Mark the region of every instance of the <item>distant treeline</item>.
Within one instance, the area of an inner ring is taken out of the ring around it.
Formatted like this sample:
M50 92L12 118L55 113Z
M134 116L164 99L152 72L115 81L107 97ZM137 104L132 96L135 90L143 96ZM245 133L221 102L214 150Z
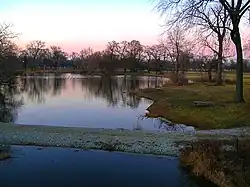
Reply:
M205 71L212 72L218 68L218 55L215 54L210 56L198 55L195 48L197 48L196 44L186 39L184 31L179 30L168 33L166 40L158 42L158 44L147 46L143 45L137 40L117 42L116 41L108 42L105 49L101 51L95 51L91 48L85 48L78 52L67 53L59 46L47 46L45 42L37 40L31 42L23 49L13 42L13 38L17 36L11 32L9 25L1 25L0 30L1 35L0 36L0 80L3 80L13 73L22 71L33 71L38 69L51 70L57 70L63 68L72 68L72 70L81 70L87 72L100 72L104 74L110 74L118 70L125 72L150 71L154 71L158 72L165 71L173 71L177 77L180 72L191 70L196 71ZM224 63L224 69L231 70L235 69L236 63L232 60ZM250 71L249 61L245 60L244 65L244 71Z
M104 73L111 73L119 69L124 71L125 74L128 71L133 72L142 71L155 71L159 72L164 71L174 71L176 68L176 62L168 53L163 44L148 46L141 45L139 41L134 40L130 42L124 41L120 43L113 41L114 42L109 42L105 50L95 52L90 48L83 49L78 53L75 52L68 54L59 47L55 46L48 48L45 47L45 43L40 41L34 41L29 44L25 50L19 51L15 51L15 47L5 53L2 57L1 70L3 75L4 73L18 70L24 70L51 69L55 70L59 68L65 68L80 69L84 71L91 72L100 71ZM180 65L180 69L196 71L209 71L217 68L216 57L198 57L189 52L180 53L181 58ZM236 62L232 60L224 63L224 69L229 70L234 70L236 66ZM244 65L245 71L250 71L250 65L248 60L245 60Z

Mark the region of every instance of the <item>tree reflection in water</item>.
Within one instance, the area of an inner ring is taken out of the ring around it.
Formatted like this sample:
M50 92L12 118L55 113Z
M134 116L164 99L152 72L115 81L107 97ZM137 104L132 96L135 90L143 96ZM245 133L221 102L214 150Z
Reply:
M2 122L9 123L14 122L17 117L18 112L19 108L23 105L23 101L20 97L19 95L20 91L18 82L14 79L10 79L12 80L8 80L8 82L1 82L0 85L0 122Z
M28 95L28 98L34 102L39 102L37 103L45 102L47 96L55 96L59 95L67 90L72 89L73 91L77 88L81 87L82 92L84 93L85 99L101 99L105 100L108 106L113 107L121 106L122 107L126 107L137 108L141 100L134 94L130 94L134 91L138 89L150 87L157 87L163 84L163 79L158 79L158 80L154 77L122 76L109 76L91 77L75 75L67 76L63 75L49 76L23 77L22 80L23 85L22 90L24 92Z
M22 92L26 93L27 94L29 99L34 102L41 103L45 102L47 96L49 95L56 96L61 94L62 89L63 89L67 88L65 87L66 79L62 77L60 76L62 75L57 75L53 76L50 75L46 76L26 77L22 77L21 82L22 80Z
M70 99L69 102L71 102L71 98L78 100L85 100L90 101L99 100L107 104L108 107L117 108L124 108L128 107L135 111L135 115L138 119L134 124L136 130L142 128L141 124L145 116L140 112L138 113L137 109L142 101L151 104L150 100L144 100L133 94L135 90L151 87L159 87L163 85L166 80L161 78L142 76L89 76L57 74L57 75L51 74L53 75L31 76L21 77L10 82L9 83L1 84L0 97L0 122L13 122L17 119L18 109L24 104L30 105L26 102L30 101L33 103L42 103L47 101L45 100L54 97L58 97L58 101L63 102L64 99ZM186 128L182 126L172 126L158 120L153 120L154 127L157 129L164 129L168 131L180 131ZM22 100L21 96L22 96L26 99Z
M100 98L105 99L106 103L107 101L108 106L116 107L118 105L123 107L127 107L128 106L132 108L137 108L141 100L141 99L134 94L132 94L133 92L134 91L138 89L150 87L155 87L151 85L155 85L155 80L151 78L146 80L144 77L128 76L129 77L123 76L104 76L100 77L92 77L88 78L78 79L77 80L81 82L82 89L88 94L85 95L89 98ZM162 81L157 81L162 85L163 83L163 79Z

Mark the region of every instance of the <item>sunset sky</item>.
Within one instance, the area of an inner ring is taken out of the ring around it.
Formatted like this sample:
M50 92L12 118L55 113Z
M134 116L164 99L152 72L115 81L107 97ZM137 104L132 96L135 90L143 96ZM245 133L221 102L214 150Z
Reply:
M14 25L13 30L21 34L18 41L20 45L24 45L31 40L43 40L49 45L53 44L62 46L67 52L78 51L82 48L90 46L97 50L104 48L108 41L116 40L117 41L137 39L143 44L151 44L156 43L160 33L162 33L163 29L160 25L162 24L159 14L154 11L153 10L154 5L152 0L1 0L0 5L0 16L1 22L11 23Z
M130 41L134 39L139 40L143 45L148 45L157 43L159 36L163 31L162 25L164 21L155 10L153 10L156 0L0 0L0 23L4 22L13 24L13 30L20 34L19 38L17 42L21 47L25 47L28 42L32 40L40 40L44 41L49 45L59 45L67 52L77 51L78 52L82 49L90 46L95 50L102 50L108 42L114 40L118 42L124 40ZM243 38L249 37L250 30L246 27L250 24L243 22L244 27L241 28Z

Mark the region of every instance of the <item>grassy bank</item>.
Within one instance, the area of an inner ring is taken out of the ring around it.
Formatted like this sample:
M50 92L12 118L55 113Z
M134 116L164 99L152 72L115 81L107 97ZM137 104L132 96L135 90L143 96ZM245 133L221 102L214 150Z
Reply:
M246 104L238 104L234 102L235 94L235 85L214 86L210 84L201 83L197 83L190 85L182 86L166 85L160 89L147 89L138 91L137 95L153 100L155 103L148 108L149 113L148 116L153 117L163 117L175 123L181 123L194 126L200 129L207 129L230 128L245 126L250 126L250 95L248 94L250 91L250 74L245 74L244 79L244 89ZM193 105L193 101L206 101L213 102L214 106L208 107L198 107ZM200 76L199 73L189 73L188 76L190 79L195 80ZM234 79L234 73L229 73L227 78Z
M193 175L197 176L202 177L211 181L219 186L226 187L245 187L250 186L250 178L249 180L250 172L250 154L249 150L250 146L250 139L246 140L227 140L221 141L215 140L211 141L208 140L200 141L193 143L189 146L186 147L181 151L180 158L182 165L188 169Z

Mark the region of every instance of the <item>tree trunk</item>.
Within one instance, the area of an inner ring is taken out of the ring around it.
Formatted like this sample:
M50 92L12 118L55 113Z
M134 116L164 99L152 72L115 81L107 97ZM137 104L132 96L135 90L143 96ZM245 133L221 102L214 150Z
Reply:
M240 37L239 36L239 41L235 44L236 46L237 57L236 74L236 101L241 103L244 102L243 84L243 55L241 41Z
M216 85L222 85L222 71L223 55L223 38L220 38L219 36L218 41L219 39L219 43L218 58L217 70L216 81Z
M211 82L212 82L212 74L211 70L213 69L209 69L208 72L208 81Z
M209 63L208 72L208 81L211 82L212 82L212 63L211 65L212 62Z
M175 79L176 83L179 81L179 60L177 60L176 63L175 71L176 81Z
M26 56L24 56L23 63L24 61L24 65L25 73L27 73L28 65L28 60Z
M243 52L242 48L240 32L239 31L239 27L236 25L234 25L234 28L232 32L231 30L231 37L233 42L234 42L236 49L237 56L236 73L236 102L240 103L244 103L245 102L244 100L243 83Z
M157 76L158 67L157 69L157 67L158 61L156 59L155 64L155 72Z

